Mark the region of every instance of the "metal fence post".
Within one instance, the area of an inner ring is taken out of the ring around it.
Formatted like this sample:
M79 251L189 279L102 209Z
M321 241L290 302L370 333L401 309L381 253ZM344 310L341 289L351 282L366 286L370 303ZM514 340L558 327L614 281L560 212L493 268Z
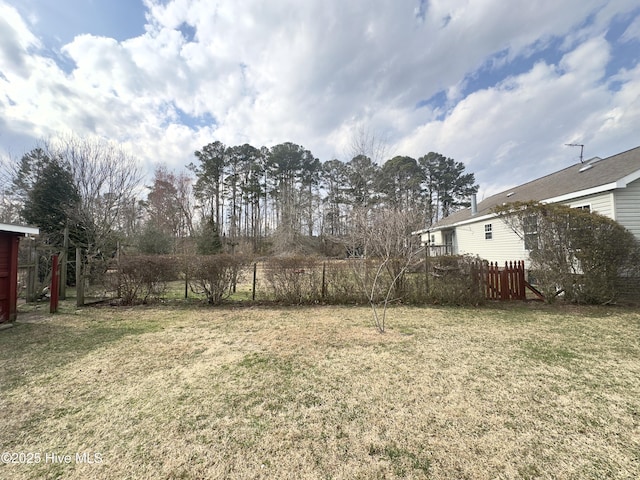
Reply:
M252 293L252 301L255 301L256 294L256 290L257 270L257 262L254 262L253 269L253 274Z

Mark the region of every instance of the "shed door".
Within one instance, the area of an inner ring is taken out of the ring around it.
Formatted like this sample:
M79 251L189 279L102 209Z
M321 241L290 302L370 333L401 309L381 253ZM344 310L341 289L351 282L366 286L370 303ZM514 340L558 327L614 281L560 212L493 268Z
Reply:
M0 235L0 323L8 321L10 316L10 303L11 291L10 284L11 278L10 271L12 238L7 235Z

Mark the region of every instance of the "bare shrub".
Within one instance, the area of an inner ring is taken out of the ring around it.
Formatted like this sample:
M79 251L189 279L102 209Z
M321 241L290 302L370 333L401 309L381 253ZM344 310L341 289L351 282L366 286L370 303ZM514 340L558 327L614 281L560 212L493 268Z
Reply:
M269 289L272 293L274 300L290 304L297 304L318 302L322 300L322 268L320 263L315 259L307 257L275 257L269 259L265 264L265 278Z
M119 269L116 275L111 277L116 279L120 298L123 304L129 305L141 302L146 303L151 298L160 298L166 291L167 282L177 279L179 274L178 261L176 257L168 256L124 256L120 258Z
M479 259L469 256L448 256L433 258L430 263L428 301L435 304L450 305L477 305L485 302L485 298L480 284L481 280L474 269L474 265Z
M366 303L368 300L360 288L359 282L355 275L354 270L351 264L357 260L349 259L351 260L327 262L325 270L325 302L340 304L359 303Z
M411 234L419 223L419 213L412 211L403 211L384 208L376 210L359 209L352 212L352 230L347 247L350 252L361 252L361 258L352 261L353 271L361 292L365 295L371 308L375 325L380 334L385 332L386 316L390 304L402 300L406 294L406 273L412 270L420 261L420 255L424 250L419 244L417 237Z
M242 277L244 273L244 268L249 264L249 258L241 255L221 254L203 255L190 257L188 271L190 289L197 294L204 294L211 305L219 305L224 300L230 297L233 292L233 287Z

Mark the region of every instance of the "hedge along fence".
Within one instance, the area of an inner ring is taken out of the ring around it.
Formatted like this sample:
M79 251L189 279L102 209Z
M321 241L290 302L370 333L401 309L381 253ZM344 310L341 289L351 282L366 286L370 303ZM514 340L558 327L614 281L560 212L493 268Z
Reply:
M219 255L186 256L182 255L122 255L110 271L110 282L113 295L119 299L121 303L129 305L163 298L167 291L168 282L183 280L194 294L203 295L210 304L219 304L233 293L236 284L242 280L250 262L248 258L240 255L217 254Z
M166 291L168 282L179 279L180 273L180 262L178 257L146 255L142 256L121 256L110 276L112 287L116 295L124 304L145 303L151 298L156 299L162 297Z
M307 257L272 257L257 261L241 255L218 254L206 256L120 256L119 267L114 264L110 271L112 295L125 304L143 303L164 298L169 282L183 280L189 291L203 297L211 304L220 304L232 295L237 284L240 294L235 301L248 301L275 302L285 304L361 304L368 303L368 295L381 260L360 258L335 260ZM478 305L485 301L484 285L473 270L477 258L458 256L424 258L404 273L399 291L392 300L409 304ZM635 277L626 279L618 285L622 293L627 293L625 300L639 298L640 280ZM383 271L376 283L374 301L382 301L390 285L391 275Z
M629 275L625 276L619 276L616 283L616 291L618 295L618 298L621 303L633 305L640 305L640 276Z
M255 268L255 298L259 300L275 301L292 304L313 303L353 304L369 303L368 295L374 286L374 279L382 262L381 259L364 259L330 260L305 257L276 257L260 262ZM473 272L475 258L462 256L430 258L428 262L424 259L415 263L401 278L394 300L409 304L479 305L485 301L484 291L477 274ZM380 302L384 300L393 279L391 272L383 269L375 282L373 301Z
M484 290L485 286L477 273L476 266L477 258L468 256L442 256L430 258L426 266L422 264L426 271L426 280L429 285L425 288L427 292L428 302L447 305L478 305L484 303L486 299Z
M225 299L229 298L235 290L237 283L241 282L246 272L246 268L249 263L249 258L241 255L220 254L212 255L185 257L186 261L182 263L189 266L187 273L191 290L197 294L204 294L209 304L218 305Z
M372 259L329 260L306 257L274 257L261 262L261 268L256 272L255 297L260 300L267 300L291 304L320 303L348 304L369 302L367 295L380 262ZM378 279L374 299L383 299L392 278L383 272Z
M393 277L384 268L378 272L383 260L358 258L342 260L331 260L308 257L275 257L254 261L248 257L240 255L217 254L197 256L164 255L160 256L121 256L119 263L112 271L113 294L124 304L144 303L162 298L166 295L168 282L183 280L193 294L201 295L211 304L217 305L229 298L238 286L248 299L287 304L359 304L368 303L370 294L373 288L373 301L378 302L385 298ZM406 271L392 300L410 304L477 304L482 301L477 282L470 273L472 260L461 257L447 257L443 259L431 259L427 269L424 259Z
M248 257L237 255L217 254L200 256L121 256L118 266L114 264L110 274L113 295L124 304L145 303L163 298L166 293L168 283L181 279L187 283L191 292L204 296L210 304L219 304L232 295L237 284L251 289L251 299L261 301L270 301L289 304L332 303L366 303L367 297L364 290L375 273L378 261L357 259L330 261L307 257L278 257L265 259L259 262L252 262ZM390 279L383 274L377 283L376 296L383 297Z

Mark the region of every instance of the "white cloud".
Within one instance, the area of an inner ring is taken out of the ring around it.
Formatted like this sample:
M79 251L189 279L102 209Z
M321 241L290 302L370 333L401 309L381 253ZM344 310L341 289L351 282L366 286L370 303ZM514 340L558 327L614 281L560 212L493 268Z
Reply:
M417 156L432 150L441 151L465 163L483 183L482 188L490 193L527 181L573 163L575 156L563 144L572 142L588 143L590 148L603 141L604 133L602 129L607 122L617 123L614 129L620 128L621 119L632 109L637 112L638 97L633 98L639 87L637 75L629 73L624 80L627 88L617 94L609 90L603 79L605 66L609 56L609 46L603 38L595 38L567 53L556 66L540 62L528 72L508 79L494 87L472 93L459 103L443 121L429 123L417 128L413 134L401 141L399 149ZM624 134L625 144L634 141L629 134Z
M630 24L620 38L620 40L624 42L639 41L640 39L640 17L636 17L636 19L632 22Z
M29 52L34 48L40 45L39 41L30 31L28 27L15 8L0 2L0 70L5 78L12 78L16 75L23 77L27 75L29 71Z
M144 161L178 167L192 161L194 150L215 139L232 145L248 142L258 146L290 141L304 145L323 160L343 155L355 130L364 125L389 138L394 153L420 156L434 149L468 164L480 180L495 186L532 176L569 156L561 145L578 138L606 147L604 136L627 130L625 122L637 119L633 96L639 81L635 72L620 72L618 91L611 91L604 76L612 48L603 37L613 17L633 11L633 1L577 0L562 2L547 0L516 6L505 1L434 0L423 4L417 0L323 1L265 1L146 0L148 25L144 34L121 42L105 37L79 35L61 50L73 67L66 70L44 55L41 44L15 10L0 0L0 11L13 16L8 27L0 21L0 35L11 35L13 43L0 46L0 115L12 121L0 124L0 137L31 134L35 137L70 129L79 134L94 133L127 143ZM495 82L481 91L467 93L473 76L508 68L514 60L536 55L556 39L566 39L561 62L541 61L527 71ZM415 106L439 92L445 92L446 103L438 108ZM182 125L180 111L195 118L216 120L210 125ZM191 42L178 30L186 24L197 32ZM629 143L629 133L619 136Z

